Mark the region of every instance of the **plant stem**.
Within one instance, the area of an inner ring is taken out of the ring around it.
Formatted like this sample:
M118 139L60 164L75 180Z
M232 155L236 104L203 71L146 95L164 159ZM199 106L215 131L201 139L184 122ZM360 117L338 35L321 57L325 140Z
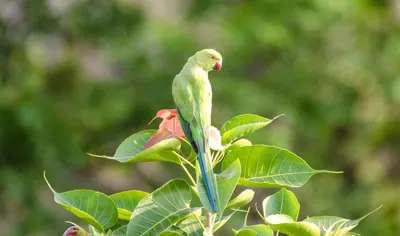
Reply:
M196 189L197 187L197 185L195 181L191 175L190 173L182 162L180 162L180 165L187 175L190 180L194 186Z
M279 231L277 231L276 234L276 236L279 236Z
M183 160L183 161L194 169L195 169L195 166L184 157L181 155L175 152L175 154L181 159L179 160Z
M247 226L247 221L250 210L250 206L249 206L247 211L246 212L245 218L244 221L243 228Z
M220 152L221 151L216 151L218 152L214 152L211 159L212 159L212 160L213 166L216 161L218 156L219 156Z
M200 225L200 227L201 227L203 231L205 231L205 227L201 221L197 214L193 213L192 213L197 220Z
M213 167L215 167L222 159L224 155L224 151L219 151L218 154L213 162Z
M206 220L205 224L206 222L205 228L206 226L206 231L209 233L206 235L212 235L213 229L213 214L210 212L206 211Z
M180 156L180 157L183 161L194 169L196 169L196 167L186 159L185 158Z

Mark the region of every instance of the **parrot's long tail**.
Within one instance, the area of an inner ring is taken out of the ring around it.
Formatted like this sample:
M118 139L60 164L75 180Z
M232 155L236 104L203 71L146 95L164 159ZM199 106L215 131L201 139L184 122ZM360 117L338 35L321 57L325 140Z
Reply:
M218 196L216 179L214 174L209 151L207 139L205 137L204 130L198 126L198 123L193 124L194 128L187 122L183 118L178 108L179 117L181 125L186 137L191 144L194 150L197 154L202 177L208 199L212 211L215 212L217 211Z
M199 150L197 153L198 157L199 164L202 176L202 177L205 187L209 201L213 212L216 212L217 204L217 192L216 179L213 170L210 158L207 154L208 153Z

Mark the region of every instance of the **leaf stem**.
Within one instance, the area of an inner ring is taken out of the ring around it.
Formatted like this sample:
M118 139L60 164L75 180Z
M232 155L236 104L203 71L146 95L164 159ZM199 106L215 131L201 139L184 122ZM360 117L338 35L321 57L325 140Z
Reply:
M180 162L180 165L187 175L190 180L194 186L196 189L197 187L197 185L190 173L182 162Z
M214 155L212 157L212 163L214 164L215 163L217 158L219 155L221 151L218 151L213 153Z
M276 234L276 236L279 236L279 231L277 231Z
M198 216L198 215L193 212L194 213L192 213L200 225L200 226L202 229L202 231L205 231L205 227Z
M216 157L214 161L213 162L213 167L215 167L222 159L225 153L224 151L218 151L218 155L216 155Z
M246 227L247 225L247 221L250 210L250 206L249 206L245 216L244 223L242 228Z
M183 161L194 169L195 169L195 166L191 163L185 158L180 155L181 154L176 153L181 160L183 160Z

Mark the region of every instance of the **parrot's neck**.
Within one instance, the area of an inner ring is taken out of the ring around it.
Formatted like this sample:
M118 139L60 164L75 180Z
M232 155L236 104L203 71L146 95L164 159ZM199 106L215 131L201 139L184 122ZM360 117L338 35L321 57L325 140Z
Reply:
M193 56L191 57L190 57L184 67L184 68L192 70L199 70L204 71L207 75L208 73L208 71L204 70L201 64L200 66L199 64L195 57Z

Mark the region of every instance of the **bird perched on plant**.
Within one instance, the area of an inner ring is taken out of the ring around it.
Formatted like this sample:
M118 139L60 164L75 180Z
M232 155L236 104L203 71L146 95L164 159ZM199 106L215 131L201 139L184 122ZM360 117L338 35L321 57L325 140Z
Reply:
M220 71L222 64L222 56L216 51L212 49L205 49L195 53L194 55L190 57L179 74L175 78L173 82L172 91L173 96L178 112L181 126L188 140L197 154L201 174L210 207L209 211L216 212L217 208L218 198L216 179L212 167L210 150L209 145L209 130L211 126L212 94L211 85L208 78L208 72L212 70ZM206 207L208 205L204 203L207 199L200 199Z

